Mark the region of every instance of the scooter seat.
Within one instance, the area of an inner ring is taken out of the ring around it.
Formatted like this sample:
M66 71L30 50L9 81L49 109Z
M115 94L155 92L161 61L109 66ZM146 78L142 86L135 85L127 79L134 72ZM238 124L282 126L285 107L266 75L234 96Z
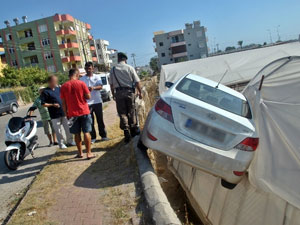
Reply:
M10 119L8 125L8 127L12 133L14 133L18 131L23 127L25 126L25 122L23 118L19 117L14 117Z

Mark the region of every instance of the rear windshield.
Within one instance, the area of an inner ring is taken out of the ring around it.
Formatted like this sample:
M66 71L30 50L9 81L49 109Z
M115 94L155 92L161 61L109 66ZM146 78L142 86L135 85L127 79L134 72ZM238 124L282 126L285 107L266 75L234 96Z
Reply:
M107 81L106 77L101 77L102 83L102 85L107 85Z
M248 102L241 99L237 97L223 91L217 88L212 87L194 80L189 79L185 78L177 85L176 89L181 92L187 95L212 105L243 117L250 118L252 117Z

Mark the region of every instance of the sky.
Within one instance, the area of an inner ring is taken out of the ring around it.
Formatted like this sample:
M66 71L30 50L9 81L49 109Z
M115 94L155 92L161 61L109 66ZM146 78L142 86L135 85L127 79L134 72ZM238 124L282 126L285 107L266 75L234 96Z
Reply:
M237 46L238 40L243 40L244 45L254 43L270 42L269 30L274 41L278 40L277 27L282 40L286 39L297 38L300 33L300 0L187 0L183 1L175 0L102 0L51 0L47 1L33 0L22 0L6 1L2 0L0 8L0 28L6 27L3 21L8 20L13 24L13 18L18 17L20 20L23 15L27 15L29 21L53 15L56 13L65 14L69 14L78 19L88 23L92 26L91 33L95 39L104 39L110 42L110 47L127 53L129 56L135 52L137 65L145 65L149 63L150 58L156 55L154 49L153 36L153 32L163 30L167 32L173 30L184 29L185 23L191 23L196 20L200 20L202 25L207 28L208 45L211 49L218 44L220 49L224 49L228 46ZM128 63L133 64L130 58Z

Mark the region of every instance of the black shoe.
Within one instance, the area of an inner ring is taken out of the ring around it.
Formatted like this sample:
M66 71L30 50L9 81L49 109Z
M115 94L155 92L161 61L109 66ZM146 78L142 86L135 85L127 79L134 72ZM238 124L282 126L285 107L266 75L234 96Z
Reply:
M54 142L53 145L59 145L58 142Z
M129 143L130 142L131 138L130 134L128 130L124 130L125 142L125 143Z
M139 127L135 127L130 129L131 136L132 138L140 134L140 130Z

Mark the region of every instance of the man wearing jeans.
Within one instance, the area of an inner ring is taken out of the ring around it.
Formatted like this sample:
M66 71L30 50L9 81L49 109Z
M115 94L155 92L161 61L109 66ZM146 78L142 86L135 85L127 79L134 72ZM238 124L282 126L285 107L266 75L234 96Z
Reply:
M69 131L68 122L67 118L66 118L62 108L62 102L60 96L60 89L58 86L58 78L54 75L48 77L48 87L44 89L44 90L41 96L41 104L45 107L47 107L51 118L52 125L57 137L58 143L60 148L63 149L67 148L64 142L61 126L65 127L64 128L67 140L67 145L73 146L75 144L73 140L73 137Z
M94 67L92 62L87 62L85 65L86 75L80 78L80 80L84 82L87 86L89 90L91 93L91 98L87 100L92 118L92 129L91 134L92 142L93 144L96 140L96 133L94 125L94 113L95 115L97 120L99 135L103 138L100 140L104 141L108 140L104 122L103 120L103 116L102 101L100 90L102 89L102 83L101 76L94 74L93 75Z
M78 69L71 69L69 72L69 81L68 81L62 85L61 90L62 107L70 122L70 132L74 134L76 143L78 149L78 153L76 158L83 158L81 135L81 130L84 134L84 142L86 146L87 154L87 160L95 157L91 152L91 140L90 133L92 129L91 126L92 121L87 100L91 98L90 92L87 87L85 83L79 80L79 73Z

